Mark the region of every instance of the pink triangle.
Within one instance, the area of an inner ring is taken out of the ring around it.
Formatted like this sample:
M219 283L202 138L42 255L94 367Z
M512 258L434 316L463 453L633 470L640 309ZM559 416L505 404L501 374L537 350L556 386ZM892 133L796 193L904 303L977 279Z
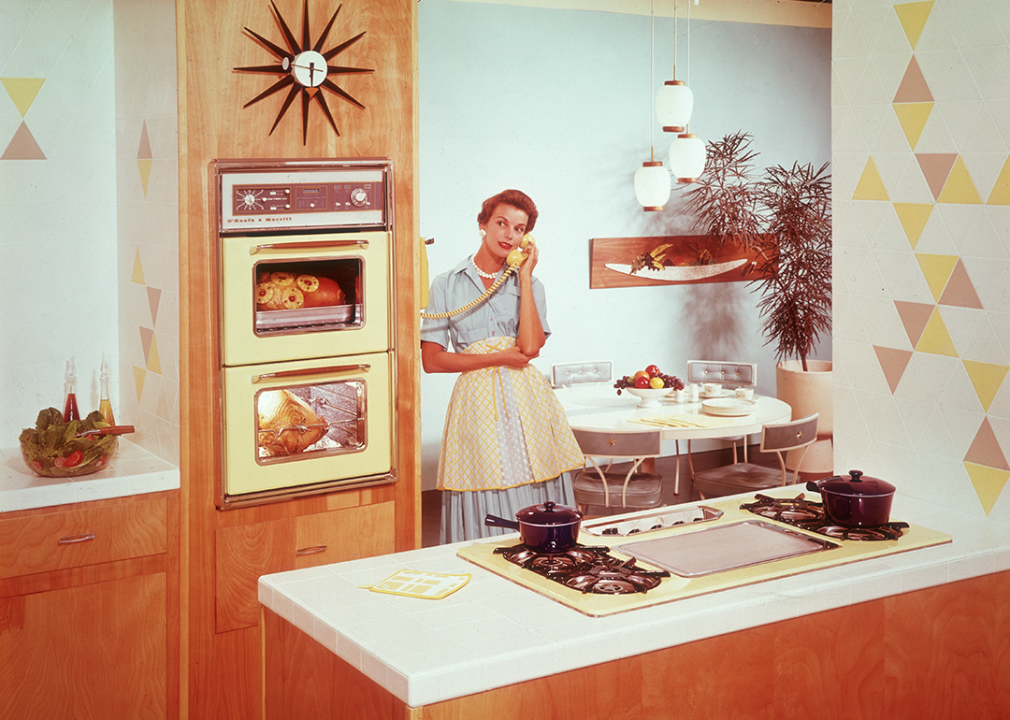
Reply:
M894 301L895 305L912 346L916 346L932 314L934 308L932 304L917 303L902 301Z
M963 264L959 257L937 304L977 309L984 309Z
M874 346L879 363L893 395L898 385L912 355L912 351L903 350Z
M954 153L941 153L931 154L916 154L917 161L935 200L937 199L958 156Z
M154 333L153 329L142 327L139 328L142 342L142 346L145 360L145 367L149 361L150 350L151 350Z
M147 289L149 302L152 318L152 324L156 325L157 316L160 302L161 289L149 287Z
M999 443L991 427L987 416L983 421L964 459L967 462L1002 470L1010 470L1007 461L1000 448Z
M146 125L146 121L143 121L142 130L137 159L149 159L153 158L150 142Z
M0 160L30 160L47 159L24 121L22 121L3 154Z
M893 100L894 103L930 102L934 99L919 67L916 59L913 55Z

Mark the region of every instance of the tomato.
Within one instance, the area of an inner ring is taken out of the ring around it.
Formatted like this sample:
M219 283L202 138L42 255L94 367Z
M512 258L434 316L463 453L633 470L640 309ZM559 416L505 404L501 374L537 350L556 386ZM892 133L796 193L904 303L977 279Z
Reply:
M78 451L74 451L64 460L63 467L74 467L78 465L83 458L82 452Z
M641 389L646 389L650 387L650 379L643 375L635 378L635 387Z
M660 368L654 364L650 364L645 370L646 374L647 372L650 377L655 377L661 374Z

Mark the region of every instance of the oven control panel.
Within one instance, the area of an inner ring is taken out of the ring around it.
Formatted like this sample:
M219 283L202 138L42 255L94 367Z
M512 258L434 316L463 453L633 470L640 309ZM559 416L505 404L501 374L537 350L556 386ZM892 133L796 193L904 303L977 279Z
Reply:
M387 186L388 166L374 165L299 167L252 167L245 163L230 165L220 162L218 168L219 212L219 229L221 234L344 228L388 227L391 221Z

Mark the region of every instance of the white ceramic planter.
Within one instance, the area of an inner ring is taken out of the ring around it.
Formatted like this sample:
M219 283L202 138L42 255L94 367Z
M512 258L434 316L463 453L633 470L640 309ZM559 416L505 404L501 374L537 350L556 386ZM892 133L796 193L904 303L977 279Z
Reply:
M800 470L805 473L812 472L834 475L832 438L833 430L833 394L831 361L807 360L808 371L803 371L799 360L791 360L778 363L776 367L777 397L791 406L793 420L805 417L815 412L819 413L818 430L818 441L808 448ZM787 467L793 470L799 461L801 451L788 453Z

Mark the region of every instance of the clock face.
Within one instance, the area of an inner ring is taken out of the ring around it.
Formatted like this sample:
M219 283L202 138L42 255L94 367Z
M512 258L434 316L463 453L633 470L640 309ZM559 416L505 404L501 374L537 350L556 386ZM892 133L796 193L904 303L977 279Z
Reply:
M308 0L304 0L301 43L296 39L273 1L271 0L272 10L284 37L285 47L281 47L248 28L243 28L247 34L274 56L276 63L260 66L236 67L237 72L274 75L278 78L270 87L245 104L246 108L284 89L289 90L268 134L272 134L296 98L301 94L303 145L306 144L310 106L314 103L321 111L335 133L340 134L326 100L324 90L361 109L366 108L334 81L337 76L372 73L375 69L347 67L329 64L333 59L364 36L364 31L324 52L323 47L342 6L338 7L316 41L312 44L309 23Z

